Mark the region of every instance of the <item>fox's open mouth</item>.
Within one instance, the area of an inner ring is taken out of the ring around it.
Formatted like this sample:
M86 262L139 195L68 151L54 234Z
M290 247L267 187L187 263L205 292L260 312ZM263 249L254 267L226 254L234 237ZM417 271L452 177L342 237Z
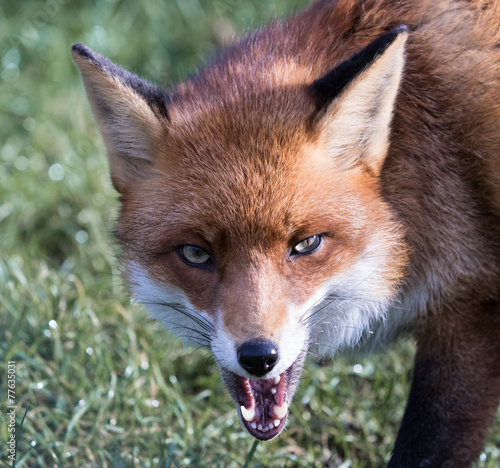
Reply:
M240 376L221 367L221 375L236 405L244 426L251 435L260 440L269 440L277 436L284 429L288 415L288 409L295 391L303 365L305 353L304 351L287 370L274 378L264 379L251 379Z
M241 418L244 425L251 435L261 440L267 440L272 438L279 434L285 425L288 411L288 404L286 400L287 380L287 373L285 372L274 378L269 379L253 380L237 376L238 384L238 402L241 404L240 409Z

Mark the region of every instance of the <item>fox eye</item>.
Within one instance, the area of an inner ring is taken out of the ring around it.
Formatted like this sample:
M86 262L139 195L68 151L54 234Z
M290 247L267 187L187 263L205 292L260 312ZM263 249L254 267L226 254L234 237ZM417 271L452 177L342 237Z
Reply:
M318 234L317 235L313 235L306 238L301 241L292 249L291 254L293 255L308 254L313 252L318 249L321 244L322 240L322 236Z
M203 249L195 245L187 244L188 245L183 245L178 248L178 253L181 259L186 263L191 266L202 266L207 265L211 263L211 256Z

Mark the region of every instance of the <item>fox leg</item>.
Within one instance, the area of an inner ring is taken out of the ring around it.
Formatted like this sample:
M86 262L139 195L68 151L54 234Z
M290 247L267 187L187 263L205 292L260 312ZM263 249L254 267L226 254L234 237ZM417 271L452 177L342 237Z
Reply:
M388 468L467 468L479 455L500 398L500 304L498 300L473 307L455 306L449 307L438 315L429 317L419 335L417 352L412 385L407 406Z

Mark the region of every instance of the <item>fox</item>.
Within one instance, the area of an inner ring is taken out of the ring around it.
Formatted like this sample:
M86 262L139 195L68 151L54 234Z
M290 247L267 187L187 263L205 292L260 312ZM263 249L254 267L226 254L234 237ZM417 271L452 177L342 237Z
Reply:
M244 429L258 440L271 440L283 431L308 352L329 356L348 349L377 351L407 332L416 338L416 353L409 396L388 468L469 467L478 457L498 406L500 395L500 3L486 0L317 0L301 12L280 21L275 20L229 45L189 78L165 89L136 76L80 43L72 45L72 55L82 77L89 103L107 148L111 179L121 202L116 235L131 296L187 344L196 344L211 350Z

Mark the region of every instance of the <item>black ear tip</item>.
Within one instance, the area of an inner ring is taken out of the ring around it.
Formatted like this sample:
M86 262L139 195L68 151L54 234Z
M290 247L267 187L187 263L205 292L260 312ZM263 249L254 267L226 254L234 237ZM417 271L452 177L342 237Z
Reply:
M314 81L311 86L312 92L317 104L318 109L323 108L339 95L361 72L367 68L393 44L399 36L403 34L407 35L410 30L406 25L402 24L387 31L378 37L358 52L338 65L324 76Z
M71 48L71 52L75 58L75 54L85 59L95 65L99 67L99 55L86 46L80 43L74 43Z
M402 24L390 30L381 36L372 43L374 47L375 52L375 57L381 55L391 44L395 42L398 37L402 34L408 34L410 31L406 25ZM370 44L367 48L370 48Z
M395 36L398 36L403 33L409 33L410 31L408 27L405 25L403 24L396 27L391 30Z
M90 54L89 55L90 50L84 45L80 43L76 43L72 45L71 49L72 53L76 53L79 55L87 58Z
M86 46L80 43L76 43L72 45L71 50L73 57L76 58L76 55L84 59L92 64L97 67L103 69L105 68L106 59Z

